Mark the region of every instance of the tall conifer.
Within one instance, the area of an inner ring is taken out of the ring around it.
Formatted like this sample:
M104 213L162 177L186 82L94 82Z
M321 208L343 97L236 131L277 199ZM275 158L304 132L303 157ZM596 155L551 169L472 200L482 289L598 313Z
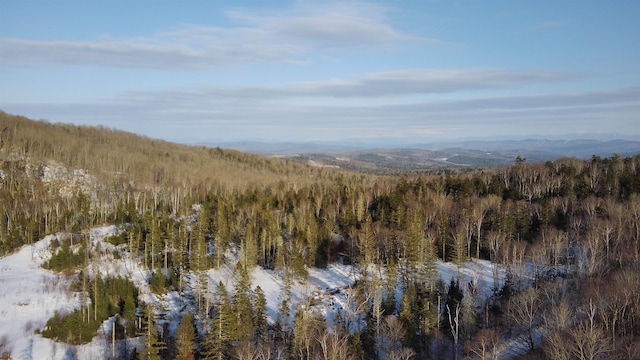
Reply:
M156 321L154 320L155 316L153 311L153 307L151 304L147 304L145 314L146 318L146 322L143 330L143 334L145 338L145 350L144 348L145 359L150 360L160 360L162 351L167 348L165 343L159 336Z

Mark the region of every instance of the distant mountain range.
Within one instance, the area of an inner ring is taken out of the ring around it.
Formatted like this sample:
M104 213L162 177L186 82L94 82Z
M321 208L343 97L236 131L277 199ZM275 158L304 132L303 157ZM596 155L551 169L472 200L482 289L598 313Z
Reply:
M406 145L395 147L391 146L376 148L356 143L349 145L342 143L295 143L237 142L220 144L219 147L272 156L284 157L318 166L338 167L361 171L381 171L447 168L476 168L508 165L513 163L518 155L528 162L541 162L566 157L573 157L587 159L594 155L604 157L613 155L630 156L640 153L640 141L622 140L609 140L605 141L590 139L564 140L527 139L525 140L510 140L482 141L478 140Z
M430 144L423 147L417 147L424 149L444 149L459 148L469 150L504 152L521 152L525 155L531 153L532 159L547 160L552 160L561 157L574 157L584 159L589 158L594 155L599 156L611 156L615 154L622 156L634 155L640 152L640 141L620 140L613 140L603 141L590 139L566 140L529 139L516 141L511 140L499 141L470 141L455 143Z

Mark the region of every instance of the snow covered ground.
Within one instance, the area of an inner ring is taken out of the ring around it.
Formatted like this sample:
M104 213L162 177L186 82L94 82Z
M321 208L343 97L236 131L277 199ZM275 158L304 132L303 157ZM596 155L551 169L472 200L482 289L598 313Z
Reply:
M69 313L80 307L80 298L77 293L68 291L71 281L68 277L51 272L40 267L50 256L49 246L52 240L56 239L56 235L50 235L32 245L23 246L18 252L0 259L0 287L2 291L0 295L0 354L9 353L13 359L66 359L75 358L77 353L79 359L86 359L97 358L101 345L95 342L76 348L66 344L56 343L37 334L46 324L47 320L53 316L54 312L63 313Z
M25 246L15 253L0 259L0 355L7 352L15 359L100 359L110 357L110 320L106 321L92 342L81 346L72 346L47 339L38 334L55 312L68 313L80 308L80 294L68 291L72 278L43 269L41 265L51 257L50 244L58 235L50 235L32 245ZM104 240L108 237L118 233L118 228L114 226L105 226L90 229L92 248L100 250L100 256L87 267L87 273L92 276L97 273L102 276L127 277L138 287L141 301L154 304L157 310L170 323L169 330L173 331L182 315L187 311L193 311L195 287L195 274L188 274L183 292L172 291L161 295L151 293L148 283L150 272L129 255L122 246L115 247ZM357 272L349 265L333 264L324 269L309 268L306 281L293 281L291 289L290 309L292 317L298 307L308 303L331 323L335 320L337 311L348 306L350 288L357 278ZM475 260L460 266L450 263L437 262L436 266L440 276L447 285L451 278L458 278L466 293L468 284L473 284L481 298L489 295L494 285L493 265L487 261ZM252 287L260 286L266 296L268 321L272 324L276 321L284 285L282 275L256 266L251 273ZM233 265L224 265L219 269L212 269L206 272L209 284L208 294L213 301L217 285L221 280L230 292L235 284ZM499 286L504 282L505 269L498 269ZM135 339L130 341L129 346L136 343Z

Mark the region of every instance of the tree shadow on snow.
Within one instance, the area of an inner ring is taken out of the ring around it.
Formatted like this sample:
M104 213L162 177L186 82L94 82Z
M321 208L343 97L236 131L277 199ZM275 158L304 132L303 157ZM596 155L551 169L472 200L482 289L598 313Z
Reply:
M77 355L75 349L71 347L68 347L64 355L64 360L77 360Z

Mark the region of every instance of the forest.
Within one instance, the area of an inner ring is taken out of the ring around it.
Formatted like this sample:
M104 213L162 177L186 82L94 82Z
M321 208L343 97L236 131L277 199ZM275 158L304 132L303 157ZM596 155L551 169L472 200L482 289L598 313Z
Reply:
M517 337L527 346L523 359L640 359L640 155L561 159L533 164L519 157L508 167L411 171L394 174L365 174L330 168L315 168L300 163L216 148L179 145L106 128L53 124L0 112L0 257L57 232L65 235L44 267L75 279L71 288L86 299L79 311L50 318L41 336L72 344L87 343L105 318L118 316L117 338L140 337L142 348L126 352L121 358L181 359L498 359L500 351ZM264 291L249 279L255 266L281 274L286 284L305 281L309 268L324 268L335 262L352 266L360 273L352 288L353 314L341 313L331 323L305 305L290 313L286 288L276 322L267 321ZM100 255L87 230L105 224L117 225L121 231L107 240L125 251L147 271L151 292L183 291L187 275L197 282L192 309L185 312L175 330L166 332L152 304L144 302L129 279L97 277L87 264ZM505 281L496 281L485 299L479 298L472 284L437 276L436 261L458 264L487 260L507 273ZM232 289L219 282L212 297L200 273L225 265L233 253L236 283Z

